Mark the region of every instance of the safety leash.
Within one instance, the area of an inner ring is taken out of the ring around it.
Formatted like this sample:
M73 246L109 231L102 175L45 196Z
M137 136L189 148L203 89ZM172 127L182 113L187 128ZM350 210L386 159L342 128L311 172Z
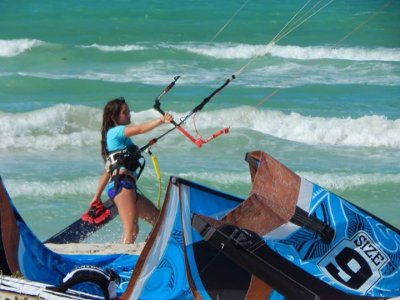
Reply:
M161 191L162 187L160 170L157 157L156 156L156 155L151 152L150 148L147 148L146 152L150 155L154 169L156 176L158 184L158 188L157 205L158 209L162 208L161 207L161 202L160 204L161 196Z

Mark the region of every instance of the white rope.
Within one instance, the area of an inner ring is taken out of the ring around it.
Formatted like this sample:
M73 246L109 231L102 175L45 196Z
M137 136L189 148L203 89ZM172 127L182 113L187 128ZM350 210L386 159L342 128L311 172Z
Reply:
M275 36L266 46L267 48L272 46L292 32L303 24L312 17L318 13L327 6L335 0L330 0L324 5L315 11L313 11L319 4L326 0L320 0L316 3L307 11L302 15L298 17L301 12L309 5L312 0L308 0L296 13L287 23ZM246 0L241 6L234 14L220 29L214 36L211 40L211 42L215 40L225 29L232 21L236 16L247 4L250 0ZM249 61L236 72L234 73L236 77L244 71L255 59L265 54L259 54L253 56Z
M307 1L299 11L298 9L298 11L287 23L275 36L272 40L272 41L276 40L278 36L282 33L297 16L309 3L309 2L313 0L308 0L308 3Z
M301 19L305 17L305 15L304 15L292 25L290 29L278 38L275 40L272 41L276 43L293 31L299 27L312 17L318 13L323 9L334 1L335 0L331 0L328 2L313 13L301 21ZM321 0L312 7L307 13L311 12L319 3L323 1L324 0Z
M309 19L313 16L318 13L327 6L335 0L331 0L310 15L309 15L320 3L325 0L320 0L301 16L297 18L300 13L309 5L312 0L308 0L296 13L269 43L266 45L267 49L285 37L307 21ZM234 14L220 29L214 36L211 41L211 42L215 40L218 35L230 24L235 17L247 4L250 0L246 0L238 10ZM235 77L239 76L243 71L245 69L257 58L265 54L259 54L253 56L248 62L234 73Z
M321 7L319 7L315 12L314 10L320 3L325 0L320 0L316 3L307 11L303 15L298 18L297 17L310 3L313 0L308 0L296 13L290 20L279 32L270 42L266 45L267 49L285 37L296 29L327 6L335 0L331 0ZM260 56L265 54L260 54L254 56L242 67L234 74L237 76L244 71L243 70L249 66L254 60ZM268 50L265 51L268 52Z
M218 36L231 22L240 11L246 6L249 1L249 0L246 1L246 2L242 4L242 5L234 14L221 28L214 36L211 40L212 43Z

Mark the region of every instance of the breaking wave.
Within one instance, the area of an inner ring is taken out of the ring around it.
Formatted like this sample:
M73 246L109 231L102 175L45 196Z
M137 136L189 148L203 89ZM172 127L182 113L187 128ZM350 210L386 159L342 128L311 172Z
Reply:
M370 185L380 185L389 183L396 184L400 184L400 174L384 174L376 173L368 174L358 173L346 174L342 173L334 174L321 174L309 172L302 172L298 173L303 177L308 179L308 180L328 189L342 191L353 188Z
M320 46L311 46L303 47L291 45L284 46L276 45L266 45L232 44L233 43L221 44L194 44L186 43L178 45L170 45L169 47L219 59L249 59L255 56L262 56L269 55L277 57L305 60L324 59L355 60L353 61L400 61L400 50L396 48L386 48L380 47L376 48L350 47Z
M304 47L293 45L282 46L273 44L262 44L258 45L229 43L196 43L192 42L170 43L163 42L158 44L152 45L148 43L121 45L100 45L96 44L80 47L93 48L106 52L120 52L144 50L151 49L173 49L185 52L211 57L217 59L249 59L255 56L262 56L269 55L277 57L297 59L302 60L325 59L333 59L363 61L400 61L400 49L379 47L375 48L353 47L341 47L328 45L324 46L308 46Z
M373 66L362 63L355 63L343 69L339 66L331 65L304 65L288 62L276 65L261 66L247 71L235 80L236 85L245 87L278 88L284 88L317 84L326 85L349 85L356 84L361 85L394 86L400 85L400 76L385 63L381 62L373 63ZM82 70L74 73L51 72L28 72L24 71L14 72L0 72L0 76L6 77L17 76L40 78L55 80L68 80L72 79L109 82L130 83L128 82L156 85L163 85L170 82L173 74L183 74L179 83L181 86L196 85L202 85L215 86L231 75L232 70L218 68L210 69L205 69L201 67L194 67L186 64L172 63L165 61L153 61L131 67L118 72Z
M294 112L287 114L280 111L257 110L250 107L239 107L237 108L203 112L196 117L197 130L214 130L223 126L230 126L232 135L238 130L246 129L281 139L312 145L329 145L363 147L382 147L400 149L400 119L392 120L380 115L367 115L357 118L318 117L306 116ZM74 147L93 146L98 146L102 110L79 105L59 104L51 107L24 113L0 113L0 137L2 141L0 149L11 149L25 148L28 143L33 149L57 149L64 146ZM153 109L139 112L132 112L132 119L137 123L159 116ZM187 112L172 112L176 119L183 117ZM190 129L194 130L192 122L188 122L185 126ZM175 138L180 135L171 135Z
M288 114L278 111L257 110L249 107L241 107L227 110L203 113L198 116L198 125L200 129L206 125L214 122L215 125L223 123L227 125L232 124L232 130L236 128L249 129L283 139L313 145L321 144L347 146L379 147L400 148L400 119L394 120L389 120L385 116L373 115L368 115L358 118L343 118L321 117L304 116L298 113L293 112Z
M26 149L28 144L30 149L47 150L49 151L62 148L64 146L76 148L99 145L102 111L103 110L79 105L62 104L58 104L50 107L28 112L20 113L6 113L0 112L0 138L2 142L0 145L0 149L7 149L11 151L14 149ZM131 113L136 122L144 121L150 118L159 116L157 112L150 110L150 111Z
M12 39L10 40L0 40L0 57L12 57L17 56L35 47L42 46L46 44L45 42L39 40L33 39Z
M108 52L125 52L136 51L140 51L148 49L147 47L139 45L134 45L136 44L130 45L128 44L124 45L114 45L116 46L106 45L93 44L91 45L82 45L78 47L87 48L92 48L97 49L101 51Z
M13 179L7 180L6 184L10 194L13 197L41 197L48 198L60 196L89 195L94 191L98 183L98 177L83 177L72 180L38 181L39 180ZM338 191L343 191L369 185L400 184L400 174L388 174L374 173L370 174L356 173L349 174L339 173L335 173L319 174L311 172L300 172L299 175L328 189ZM226 186L245 185L251 186L250 175L246 172L184 172L178 174L180 177L199 182L206 182L211 186L223 187L227 190Z
M237 85L249 87L283 87L302 86L311 84L344 85L357 84L391 86L400 85L400 77L397 65L390 62L400 62L400 48L379 48L312 46L308 47L269 45L258 45L223 43L196 43L192 42L172 43L163 42L157 43L143 42L143 43L120 45L104 45L96 44L72 46L87 49L98 52L121 52L152 51L151 57L157 57L157 59L135 62L123 67L119 64L114 68L72 66L67 70L63 67L54 66L51 70L41 69L37 70L33 69L7 70L0 72L0 76L5 77L19 76L57 80L69 80L73 79L124 83L131 82L156 85L167 84L171 78L171 74L181 74L180 85L215 85L230 76L240 64L244 63L254 56L267 57L254 63L235 81ZM54 47L54 44L32 39L19 39L17 40L0 40L0 57L13 57L26 52L35 47ZM233 61L234 67L225 64L225 62L204 66L199 63L188 63L187 58L197 62L203 59L196 57L189 58L188 55L200 55L216 60L246 60L242 62ZM70 45L60 45L64 48ZM70 52L68 48L62 51ZM350 62L340 62L346 59Z
M141 42L141 43L118 45L103 45L99 44L81 45L75 46L82 48L90 48L104 52L131 52L138 51L172 49L179 51L210 57L217 59L249 59L255 56L271 56L285 58L302 60L331 59L359 61L390 61L395 62L400 61L400 49L396 48L386 48L382 47L368 48L356 46L350 47L342 47L330 45L312 46L306 46L266 44L260 44L256 45L252 44L230 43L210 43L188 42L173 43L163 42L159 43ZM20 39L0 40L0 57L11 57L16 56L34 47L47 45L50 46L51 44L40 40L24 38L26 39Z
M11 179L6 181L7 187L9 192L12 197L42 197L49 198L61 195L65 196L84 195L88 194L88 192L94 191L98 182L98 178L92 177L85 177L69 181L67 180L48 181L26 180Z

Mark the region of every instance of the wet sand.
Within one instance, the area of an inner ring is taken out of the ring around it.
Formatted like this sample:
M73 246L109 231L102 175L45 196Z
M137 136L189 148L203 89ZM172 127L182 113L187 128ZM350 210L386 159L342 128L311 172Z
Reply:
M134 254L139 255L144 247L145 243L131 244L102 243L97 244L93 243L72 243L68 244L44 244L53 251L57 253L66 254L112 254L121 253Z

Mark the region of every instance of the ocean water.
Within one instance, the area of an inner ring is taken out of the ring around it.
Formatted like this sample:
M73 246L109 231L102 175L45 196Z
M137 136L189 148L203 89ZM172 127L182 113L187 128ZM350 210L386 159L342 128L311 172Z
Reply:
M133 122L141 122L159 116L152 108L154 100L177 75L181 76L174 87L162 100L162 108L179 120L235 73L236 78L208 103L195 117L186 121L185 128L194 134L197 130L204 138L227 125L231 132L198 148L175 130L160 140L151 150L158 156L162 177L163 193L170 176L180 176L246 198L250 188L250 178L244 153L255 150L264 150L302 176L327 188L398 227L400 221L400 1L357 1L260 1L202 1L198 0L152 1L49 1L34 2L2 0L0 7L0 174L17 208L40 239L46 239L79 217L85 210L96 188L103 166L100 154L100 128L103 106L110 99L123 95L131 106ZM149 158L138 187L156 202L157 182ZM109 242L119 241L122 226L118 219L91 239ZM134 139L141 147L171 127L166 125ZM140 239L144 239L151 227L142 222Z

